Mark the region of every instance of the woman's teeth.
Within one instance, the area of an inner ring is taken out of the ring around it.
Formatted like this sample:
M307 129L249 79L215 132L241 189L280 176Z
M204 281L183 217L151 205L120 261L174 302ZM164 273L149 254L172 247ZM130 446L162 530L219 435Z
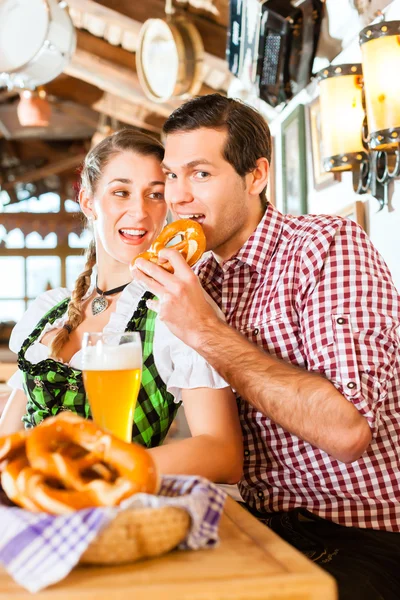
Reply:
M134 237L138 236L143 237L147 232L146 230L132 229L121 229L118 231L124 235L132 237Z

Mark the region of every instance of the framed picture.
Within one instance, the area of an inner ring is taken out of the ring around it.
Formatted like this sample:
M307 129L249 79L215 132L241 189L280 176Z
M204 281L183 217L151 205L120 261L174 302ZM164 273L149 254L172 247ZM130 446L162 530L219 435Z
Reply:
M267 189L266 196L269 202L274 206L276 206L276 158L275 154L276 150L275 138L271 135L271 159L269 167L269 174L268 185Z
M282 146L282 166L283 188L283 212L297 216L307 212L307 188L306 165L305 121L305 114L304 105L298 105L283 122L281 126Z
M323 144L321 128L320 98L318 96L309 106L309 122L311 139L312 157L312 168L313 172L314 188L318 190L322 189L342 179L340 173L332 173L324 171L323 162Z
M349 205L339 212L339 216L350 219L354 221L358 224L366 231L365 205L363 201L356 201Z

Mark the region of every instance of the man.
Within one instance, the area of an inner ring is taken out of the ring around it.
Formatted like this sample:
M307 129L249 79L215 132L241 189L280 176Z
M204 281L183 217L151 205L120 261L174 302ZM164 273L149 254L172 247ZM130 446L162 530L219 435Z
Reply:
M225 313L227 323L220 322L204 298L199 281L178 253L167 249L162 254L175 268L174 275L147 261L138 261L135 274L160 300L149 303L175 334L205 357L237 392L245 449L244 476L239 486L243 499L254 514L337 578L342 599L394 599L399 597L400 517L400 383L399 298L385 263L360 227L351 221L333 216L287 216L268 204L265 197L271 149L269 129L260 114L244 104L215 94L189 101L173 113L165 122L166 146L164 169L166 176L166 200L176 217L191 217L202 223L211 252L198 267L200 282Z

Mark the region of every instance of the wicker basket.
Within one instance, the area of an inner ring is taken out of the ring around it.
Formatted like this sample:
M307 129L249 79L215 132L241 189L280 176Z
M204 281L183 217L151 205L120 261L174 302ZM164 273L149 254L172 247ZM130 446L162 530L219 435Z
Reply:
M175 548L186 537L190 524L190 516L184 509L173 507L162 507L160 508L132 509L118 513L115 519L106 526L92 542L81 557L79 564L98 564L111 565L132 562L142 558L158 556Z

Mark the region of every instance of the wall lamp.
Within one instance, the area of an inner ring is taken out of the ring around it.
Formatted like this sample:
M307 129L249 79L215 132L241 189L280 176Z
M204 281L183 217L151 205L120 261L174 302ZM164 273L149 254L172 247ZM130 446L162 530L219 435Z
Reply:
M362 64L331 65L317 74L320 90L324 169L331 172L352 170L353 174L353 190L359 194L369 193L377 199L381 210L386 204L391 211L391 198L393 191L394 179L400 177L400 79L397 75L397 70L400 60L400 21L381 21L363 29L360 33L360 43L362 55Z

